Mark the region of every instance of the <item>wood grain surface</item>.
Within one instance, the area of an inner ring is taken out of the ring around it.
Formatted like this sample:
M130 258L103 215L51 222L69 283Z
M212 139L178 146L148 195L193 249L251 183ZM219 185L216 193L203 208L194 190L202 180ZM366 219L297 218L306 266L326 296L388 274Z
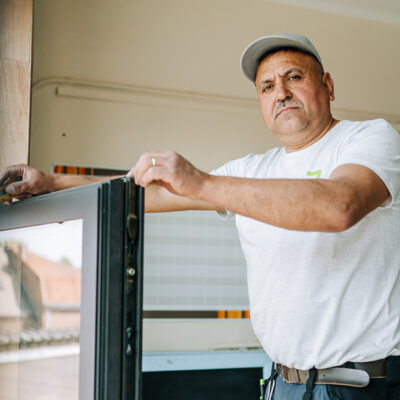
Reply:
M31 53L32 31L32 0L0 0L0 169L9 164L22 163L28 163L29 139L30 90L31 76Z

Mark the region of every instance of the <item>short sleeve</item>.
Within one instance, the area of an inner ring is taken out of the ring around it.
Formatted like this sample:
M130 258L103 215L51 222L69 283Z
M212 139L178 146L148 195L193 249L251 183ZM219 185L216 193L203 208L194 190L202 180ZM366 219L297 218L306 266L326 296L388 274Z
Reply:
M220 167L210 172L211 175L220 176L244 177L246 168L249 162L254 156L254 154L250 154L246 156L235 160L228 161ZM223 219L228 219L234 216L235 214L227 210L217 212Z
M383 120L375 120L372 124L361 130L351 135L344 144L337 161L335 168L341 165L348 164L356 164L364 166L370 169L379 176L386 186L391 196L382 206L389 207L395 202L399 201L400 191L400 136L389 123Z
M232 174L229 167L232 162L230 161L220 167L210 172L211 175L220 176L232 176ZM235 214L227 210L223 210L221 211L217 211L218 215L224 220L234 217Z

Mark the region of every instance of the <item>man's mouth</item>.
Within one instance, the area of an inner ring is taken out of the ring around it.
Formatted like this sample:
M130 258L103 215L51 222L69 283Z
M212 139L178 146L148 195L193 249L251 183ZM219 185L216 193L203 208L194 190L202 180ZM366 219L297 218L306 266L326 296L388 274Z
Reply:
M296 109L300 107L294 106L286 106L288 107L281 108L278 112L275 117L275 119L281 114L292 109Z

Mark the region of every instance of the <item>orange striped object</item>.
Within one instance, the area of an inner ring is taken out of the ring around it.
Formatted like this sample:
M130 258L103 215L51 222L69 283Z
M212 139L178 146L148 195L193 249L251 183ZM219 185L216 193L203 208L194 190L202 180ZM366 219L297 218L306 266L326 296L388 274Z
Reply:
M226 310L228 311L223 310L219 310L218 312L217 310L217 318L222 319L245 319L250 318L250 312L247 310L243 311L239 310Z
M86 167L78 166L60 165L58 164L53 166L53 173L56 174L79 175L94 176L111 176L126 175L129 170L114 169L102 168Z

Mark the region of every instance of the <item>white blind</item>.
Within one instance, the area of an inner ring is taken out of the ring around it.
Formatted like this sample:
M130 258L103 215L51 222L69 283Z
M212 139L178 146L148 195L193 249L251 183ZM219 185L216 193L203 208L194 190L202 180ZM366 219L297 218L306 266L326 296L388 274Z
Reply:
M249 309L247 290L245 261L240 246L238 236L233 219L226 221L221 220L215 212L203 211L180 212L153 214L145 214L144 282L144 310L245 310Z

